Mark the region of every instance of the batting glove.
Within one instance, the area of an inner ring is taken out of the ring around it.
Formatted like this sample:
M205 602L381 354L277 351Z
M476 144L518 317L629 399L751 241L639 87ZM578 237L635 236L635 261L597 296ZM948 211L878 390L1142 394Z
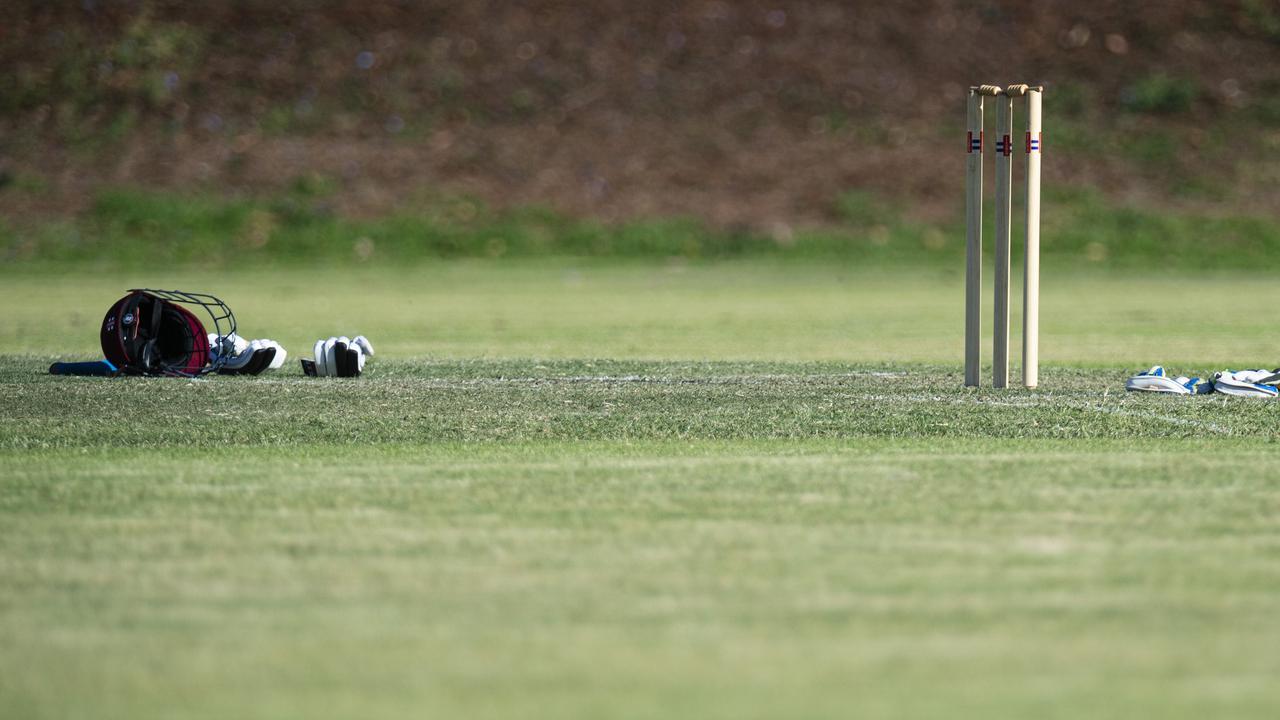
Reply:
M267 339L246 340L235 333L225 336L209 335L211 354L214 363L222 362L218 370L219 374L230 375L257 375L269 370L275 370L282 367L288 354L278 342Z
M345 336L331 337L326 340L319 340L314 344L314 360L301 359L304 374L315 377L357 377L362 373L366 358L374 355L374 349L366 337L359 335L352 339Z
M1174 394L1193 395L1211 393L1214 389L1212 382L1198 377L1170 376L1163 367L1157 365L1128 379L1125 386L1126 390L1131 391L1156 392Z
M1276 384L1280 379L1280 371L1257 370L1232 371L1228 370L1214 374L1214 388L1217 392L1229 395L1273 398L1280 394Z

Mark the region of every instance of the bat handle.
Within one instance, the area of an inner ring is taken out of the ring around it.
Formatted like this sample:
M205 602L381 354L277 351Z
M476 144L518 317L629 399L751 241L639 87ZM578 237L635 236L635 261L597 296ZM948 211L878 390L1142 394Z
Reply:
M86 376L114 376L119 373L117 369L109 360L103 360L84 362L54 362L49 369L49 373L55 375Z

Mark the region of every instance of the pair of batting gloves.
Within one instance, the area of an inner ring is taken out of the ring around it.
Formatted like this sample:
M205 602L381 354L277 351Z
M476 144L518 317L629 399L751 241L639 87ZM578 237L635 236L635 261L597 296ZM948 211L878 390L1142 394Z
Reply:
M1129 378L1126 384L1126 390L1191 395L1214 393L1246 397L1274 398L1280 396L1280 369L1270 370L1261 369L1237 371L1227 370L1213 374L1212 381L1196 377L1173 377L1168 375L1162 366L1154 366L1148 370Z
M366 337L359 335L354 338L345 336L331 337L326 340L318 340L313 348L314 360L302 359L301 363L305 375L316 377L359 377L363 371L366 358L374 355L374 349Z
M282 367L287 357L287 351L278 343L269 339L247 340L233 333L224 337L213 334L209 335L210 351L215 360L222 360L217 373L227 375L258 375L269 370L276 370ZM361 375L367 358L374 355L374 349L368 339L360 335L352 339L342 336L318 340L313 349L314 359L300 359L304 375L314 377L357 377Z

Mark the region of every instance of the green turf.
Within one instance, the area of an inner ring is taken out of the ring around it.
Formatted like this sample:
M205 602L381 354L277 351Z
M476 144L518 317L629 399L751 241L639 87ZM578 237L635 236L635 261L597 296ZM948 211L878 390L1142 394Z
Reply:
M875 365L728 363L660 363L629 361L376 361L376 375L350 383L301 377L215 378L196 382L44 376L41 360L6 360L0 369L9 404L0 420L0 449L217 448L308 445L361 446L382 443L430 444L460 442L739 440L948 437L980 440L998 438L1103 439L1197 437L1247 437L1269 442L1275 437L1275 403L1223 396L1190 398L1125 394L1123 370L1045 369L1047 388L1036 392L963 389L959 368L885 363Z
M1280 700L1280 455L1274 402L1224 397L1150 397L1120 390L1131 361L1176 358L1205 371L1247 350L1266 360L1266 313L1215 318L1212 307L1269 307L1278 291L1254 276L1046 275L1044 387L1037 391L960 388L957 277L754 264L610 267L557 263L528 265L450 264L403 271L163 276L156 282L223 292L246 324L279 336L295 354L319 332L365 330L380 347L363 379L304 379L293 366L274 377L197 380L60 378L42 374L51 358L92 353L98 315L124 286L152 279L9 275L0 286L0 341L13 350L0 364L0 716L161 718L1036 717L1270 717ZM1204 304L1194 324L1179 313Z
M129 287L169 287L216 292L235 309L244 335L279 339L296 355L322 334L363 332L391 356L447 358L512 357L690 360L712 359L956 363L963 347L963 280L961 268L887 269L850 263L772 263L760 261L620 265L589 261L551 260L532 262L440 262L400 269L322 270L288 269L230 274L210 271L0 273L0 345L8 353L85 358L98 351L97 328L105 309ZM1091 272L1045 264L1042 282L1042 358L1049 364L1143 368L1157 362L1199 373L1241 364L1273 367L1280 362L1269 308L1280 306L1280 283L1260 273L1176 273ZM1013 357L1017 358L1021 288L1014 281ZM990 291L983 312L984 331L991 333Z

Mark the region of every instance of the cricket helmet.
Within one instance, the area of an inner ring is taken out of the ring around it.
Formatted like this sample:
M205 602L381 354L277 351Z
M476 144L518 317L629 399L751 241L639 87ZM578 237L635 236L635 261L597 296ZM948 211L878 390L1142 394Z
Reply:
M100 336L104 356L123 372L138 375L159 375L194 377L216 370L225 362L226 353L211 353L210 340L200 316L208 317L214 337L229 337L236 331L235 318L229 307L218 298L207 294L148 289L134 289L111 306L103 320Z

